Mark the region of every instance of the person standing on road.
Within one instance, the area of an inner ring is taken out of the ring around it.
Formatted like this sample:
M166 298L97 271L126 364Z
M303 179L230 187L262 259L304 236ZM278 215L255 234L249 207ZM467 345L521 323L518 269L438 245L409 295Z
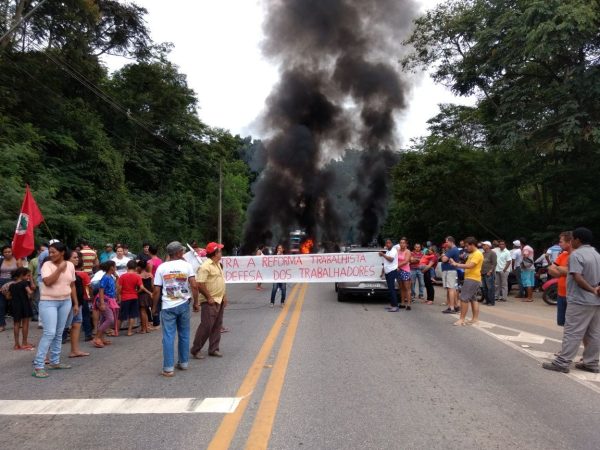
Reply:
M378 255L384 259L382 271L386 281L391 301L391 306L386 308L390 312L395 312L399 311L397 293L395 284L396 282L398 265L397 250L390 239L387 239L385 243L385 251L380 251Z
M34 362L34 369L32 376L39 378L47 378L48 374L45 369L45 362L46 354L50 351L50 362L49 369L53 370L60 369L71 369L70 365L60 363L62 336L69 314L72 308L75 316L79 310L75 285L76 276L74 264L66 260L68 256L66 247L63 243L55 242L49 246L49 260L44 263L41 268L42 283L40 285L41 289L39 311L41 319L44 325L42 336L38 345L37 352Z
M557 285L558 289L557 302L557 325L564 326L567 306L567 286L568 264L569 258L571 251L572 232L567 231L560 234L559 242L562 252L555 258L553 263L548 268L548 273L553 277L557 277L558 281Z
M484 258L481 270L483 295L485 304L491 306L495 306L495 275L497 263L497 254L492 249L492 245L490 241L483 241L482 245L484 253L483 254Z
M419 268L423 274L425 286L427 294L427 298L426 305L432 305L434 301L435 295L435 290L433 285L432 274L432 268L434 272L438 259L437 250L433 246L428 249L427 254L424 254L420 261L420 266Z
M514 240L512 244L513 244L513 249L511 250L512 266L512 270L515 275L518 285L518 293L514 298L525 298L525 290L522 283L521 274L522 253L520 240Z
M109 243L105 245L105 250L100 254L99 259L99 263L103 263L109 260L112 260L116 255L116 254L113 250L113 244Z
M14 257L11 247L7 245L2 247L1 251L2 255L2 259L0 259L0 287L11 281L11 275L14 270L23 266L22 260L20 260ZM0 291L0 332L6 329L5 315L6 316L7 301L4 295Z
M445 241L446 251L441 257L442 265L442 276L443 286L446 291L447 309L441 312L446 313L458 313L460 309L457 300L458 274L456 269L450 262L450 260L456 261L460 261L460 251L455 244L455 240L452 236L448 236Z
M285 302L286 296L286 283L273 283L270 302L270 307L274 307L275 299L278 288L281 292L281 301L280 306L283 307ZM276 249L276 255L284 255L284 250L283 245L279 244Z
M398 282L400 293L400 301L401 305L400 308L406 308L407 312L411 310L411 278L410 265L411 253L408 247L408 240L406 237L402 237L397 245L395 246L397 251L397 263L398 267L397 270Z
M80 252L82 256L82 270L87 273L90 278L93 276L94 269L98 268L99 262L96 251L92 249L89 245L88 241L82 239L80 242L81 249Z
M411 297L414 301L416 294L416 284L418 280L419 285L418 298L423 300L424 288L424 274L420 268L421 264L421 259L424 254L420 243L415 243L413 249L411 253L410 263L411 281Z
M524 302L533 302L533 292L535 284L535 264L534 251L532 247L526 244L525 240L521 239L522 250L521 251L522 255L521 270L521 283L526 292L526 298L520 300Z
M221 328L222 328L224 311L228 302L226 294L225 278L221 261L223 244L211 242L206 245L207 258L198 269L196 276L201 303L196 302L193 309L201 311L201 322L196 331L191 353L195 359L204 359L200 352L208 339L209 342L208 356L222 357L220 350Z
M449 262L456 268L461 268L465 269L465 277L460 294L461 307L460 312L460 319L453 324L456 326L464 326L469 303L471 304L472 312L472 319L467 323L472 324L478 324L479 306L476 297L478 291L481 285L481 270L483 265L484 257L477 247L477 240L473 237L469 237L465 239L465 249L468 255L465 263L459 263L450 258Z
M162 375L166 377L173 377L175 367L181 370L187 370L189 363L190 317L190 299L196 306L198 299L198 290L192 267L183 257L186 249L179 241L173 241L167 245L166 249L170 260L163 263L158 267L154 280L153 305L153 313L157 312L159 297L161 297L162 307L160 314L160 319L162 326L163 363ZM174 347L176 333L178 337L178 361L176 366L174 360Z
M497 258L495 280L495 293L498 301L505 302L508 296L508 276L510 271L512 260L510 252L506 247L506 242L503 240L498 240L498 247L494 249L496 253Z
M584 345L583 360L574 366L578 369L594 373L599 373L600 339L600 255L591 245L593 238L592 232L586 228L578 228L573 231L571 244L573 250L569 258L569 273L567 279L567 310L561 351L552 362L543 363L543 368L549 370L568 373L570 364L577 353L582 340Z

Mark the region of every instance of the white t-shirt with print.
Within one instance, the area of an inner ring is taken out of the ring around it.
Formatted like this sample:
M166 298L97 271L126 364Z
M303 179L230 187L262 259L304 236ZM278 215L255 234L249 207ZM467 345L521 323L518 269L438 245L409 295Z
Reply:
M111 260L115 262L116 266L116 272L118 276L120 276L127 272L127 264L131 259L125 256L121 259L119 259L116 256Z
M176 260L162 263L156 270L154 281L154 286L162 286L162 309L167 309L176 307L189 301L192 295L191 288L189 282L189 278L194 276L194 272L191 264L184 260Z

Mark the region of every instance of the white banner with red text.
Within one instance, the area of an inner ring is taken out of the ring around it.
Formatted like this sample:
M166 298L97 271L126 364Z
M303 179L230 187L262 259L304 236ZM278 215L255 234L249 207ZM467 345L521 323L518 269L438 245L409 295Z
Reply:
M376 252L355 253L306 254L290 255L254 256L223 257L221 261L223 265L226 283L299 283L332 282L371 281L379 280L381 275L383 258ZM190 251L184 255L185 259L197 270L204 259Z

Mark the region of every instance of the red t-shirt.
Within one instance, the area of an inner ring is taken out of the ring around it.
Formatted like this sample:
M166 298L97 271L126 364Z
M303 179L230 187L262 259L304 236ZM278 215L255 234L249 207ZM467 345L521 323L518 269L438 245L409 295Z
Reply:
M432 268L435 268L438 262L437 257L435 253L430 253L422 256L420 261L419 264L421 266L426 266L430 264L431 263L433 263Z
M411 254L411 259L414 258L418 259L417 260L417 262L411 262L410 264L410 268L413 269L418 269L418 268L420 265L420 260L421 260L423 256L423 252L418 252L412 251Z
M138 290L135 288L142 287L143 284L141 276L139 274L132 272L127 272L120 276L118 280L118 284L121 288L121 300L123 301L134 300L138 298Z
M569 255L568 251L562 251L557 257L553 263L557 266L564 267L568 267ZM560 276L558 279L558 295L562 297L567 297L567 276Z
M76 275L80 277L82 281L82 283L84 287L84 298L85 300L89 300L88 291L87 287L91 284L91 281L89 276L87 272L81 271L76 271Z

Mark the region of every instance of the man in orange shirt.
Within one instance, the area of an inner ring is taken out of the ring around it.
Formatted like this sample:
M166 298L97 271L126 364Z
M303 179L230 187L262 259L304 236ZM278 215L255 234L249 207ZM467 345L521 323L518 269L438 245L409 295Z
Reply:
M552 276L558 278L557 316L557 324L564 327L567 305L566 297L567 295L567 286L568 265L571 249L572 231L567 231L560 234L559 244L562 250L555 260L548 268L548 273Z

